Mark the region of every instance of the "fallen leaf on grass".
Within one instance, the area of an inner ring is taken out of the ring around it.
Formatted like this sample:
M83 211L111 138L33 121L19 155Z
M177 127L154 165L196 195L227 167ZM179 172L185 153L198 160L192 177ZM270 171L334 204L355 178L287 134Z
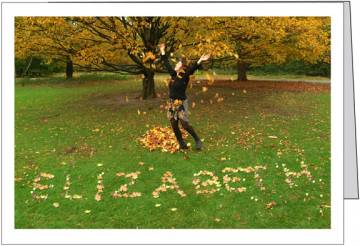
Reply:
M274 201L269 202L271 203L266 204L266 208L268 209L272 209L276 204L276 202Z
M102 199L100 194L98 192L95 196L95 200L98 201L100 201Z
M242 193L242 192L246 192L247 188L245 187L239 187L235 190L237 190L237 192Z
M47 185L42 185L38 183L34 183L33 185L33 189L38 190L45 190L49 188L49 186Z
M218 99L217 97L217 101L218 103L224 101L224 98L223 97L219 97Z
M36 177L36 179L35 177L33 181L36 182L38 182L42 179L40 177Z
M46 178L46 179L50 179L54 178L54 175L49 173L42 172L41 174L40 172L40 176Z

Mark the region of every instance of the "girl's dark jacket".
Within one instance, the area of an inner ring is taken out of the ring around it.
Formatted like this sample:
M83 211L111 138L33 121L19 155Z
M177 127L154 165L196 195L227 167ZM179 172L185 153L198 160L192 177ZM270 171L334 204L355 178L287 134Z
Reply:
M161 55L161 59L164 63L165 67L170 75L171 75L171 81L169 84L169 98L172 99L179 99L184 100L187 98L185 93L189 80L190 75L192 75L196 70L197 69L201 67L201 65L196 62L196 63L190 66L183 72L178 75L177 74L170 64L167 55Z

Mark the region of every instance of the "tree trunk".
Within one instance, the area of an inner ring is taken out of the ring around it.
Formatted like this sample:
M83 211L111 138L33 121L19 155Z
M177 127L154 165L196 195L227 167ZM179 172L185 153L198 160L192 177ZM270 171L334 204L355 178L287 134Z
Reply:
M23 76L28 74L28 72L33 60L33 57L30 57L30 58L24 71L23 72L22 76L23 74Z
M73 63L71 59L68 59L66 63L66 79L72 79L73 77Z
M240 81L247 81L248 79L247 80L247 75L246 73L248 65L247 64L240 61L238 61L237 64L237 73L238 75L237 80Z
M146 71L144 74L143 83L142 98L145 99L149 98L150 97L156 97L155 89L154 76L154 72L152 71Z

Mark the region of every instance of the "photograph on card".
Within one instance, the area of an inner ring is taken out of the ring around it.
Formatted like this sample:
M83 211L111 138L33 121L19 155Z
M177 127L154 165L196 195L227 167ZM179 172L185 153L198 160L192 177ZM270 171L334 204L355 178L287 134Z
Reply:
M331 18L326 16L225 16L196 17L190 16L16 16L15 24L15 228L82 229L221 229L331 229L331 114L330 82L331 78Z

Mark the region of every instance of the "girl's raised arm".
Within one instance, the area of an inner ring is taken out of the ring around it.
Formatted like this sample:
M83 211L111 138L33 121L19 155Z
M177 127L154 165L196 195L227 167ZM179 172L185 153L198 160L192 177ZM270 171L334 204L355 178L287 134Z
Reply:
M202 55L198 61L193 65L189 68L185 74L187 76L189 76L193 74L196 70L197 69L200 67L202 61L205 61L209 59L210 57L210 55Z
M167 55L165 53L165 44L161 43L163 44L160 44L161 59L164 63L165 67L166 68L168 72L171 76L172 77L176 76L176 71L174 70L169 62Z

